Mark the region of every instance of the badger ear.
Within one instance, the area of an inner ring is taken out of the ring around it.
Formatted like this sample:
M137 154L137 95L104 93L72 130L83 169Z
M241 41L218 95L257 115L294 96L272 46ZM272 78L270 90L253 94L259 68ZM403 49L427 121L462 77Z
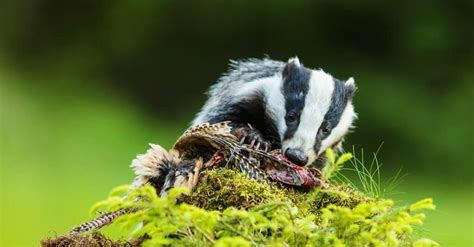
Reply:
M293 63L298 67L302 66L301 65L298 57L296 56L292 58L291 57L288 61L288 65L289 63Z
M282 72L283 78L287 78L291 73L297 71L301 65L299 60L298 57L293 57L295 58L290 58L284 68Z
M352 76L345 82L344 86L347 94L349 98L352 98L354 94L357 89L356 84L355 86L355 82Z

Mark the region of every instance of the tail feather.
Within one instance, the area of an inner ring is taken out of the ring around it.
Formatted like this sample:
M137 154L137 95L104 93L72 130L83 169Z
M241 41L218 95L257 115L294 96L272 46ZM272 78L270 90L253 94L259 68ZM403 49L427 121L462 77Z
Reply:
M126 208L124 209L120 209L116 211L110 213L106 213L98 217L91 221L87 222L84 223L72 229L69 233L70 236L80 233L85 232L92 230L96 230L101 228L110 224L117 218L120 216L137 211L137 209L131 208Z

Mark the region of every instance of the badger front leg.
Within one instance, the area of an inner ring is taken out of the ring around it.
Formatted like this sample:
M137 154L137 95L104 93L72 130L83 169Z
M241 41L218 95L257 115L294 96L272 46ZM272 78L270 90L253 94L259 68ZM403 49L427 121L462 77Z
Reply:
M246 144L250 146L250 148L260 149L261 150L265 151L269 151L271 147L271 143L265 139L259 130L254 128L249 124L248 124L231 123L231 128L232 126L231 132L233 135L237 137L241 144Z

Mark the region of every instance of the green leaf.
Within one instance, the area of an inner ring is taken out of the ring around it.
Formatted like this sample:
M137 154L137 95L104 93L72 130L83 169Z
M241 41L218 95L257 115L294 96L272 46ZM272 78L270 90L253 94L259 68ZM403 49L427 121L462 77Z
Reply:
M421 200L411 205L410 204L409 211L413 211L426 209L429 210L433 210L436 208L433 202L432 198L428 198Z
M336 162L336 165L340 166L341 165L348 161L348 160L352 159L353 155L350 153L345 153L339 157Z
M326 151L326 156L331 164L335 164L336 162L335 158L335 154L333 150L330 148L329 147Z

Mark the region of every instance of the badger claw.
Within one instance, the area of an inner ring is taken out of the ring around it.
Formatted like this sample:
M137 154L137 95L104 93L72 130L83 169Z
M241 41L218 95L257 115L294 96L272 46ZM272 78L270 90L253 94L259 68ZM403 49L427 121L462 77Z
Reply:
M254 135L249 145L252 149L253 148L255 143L256 143L257 139L256 135L255 137Z
M236 136L240 143L241 144L247 144L249 148L254 149L261 150L267 152L269 151L270 147L270 143L264 139L262 134L256 129L249 125L236 125L238 126L234 126L232 130L232 134Z
M269 152L270 150L270 146L271 146L268 142L264 142L264 149L262 149L266 152Z
M255 149L259 149L261 145L261 143L259 142L255 145Z

